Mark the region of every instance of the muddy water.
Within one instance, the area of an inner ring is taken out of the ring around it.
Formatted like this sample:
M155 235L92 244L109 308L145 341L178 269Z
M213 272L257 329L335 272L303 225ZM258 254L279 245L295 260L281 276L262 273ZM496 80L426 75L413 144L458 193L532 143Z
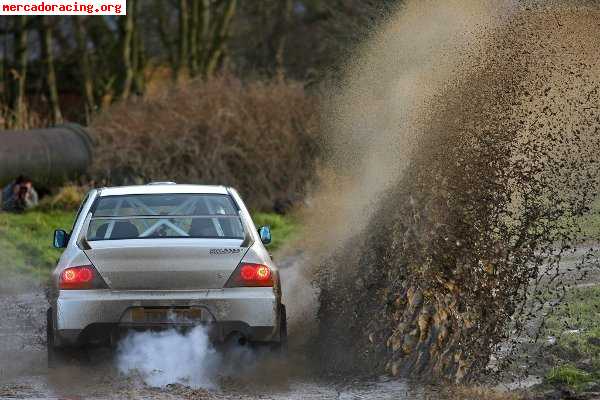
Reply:
M386 377L366 378L343 376L323 378L314 375L314 368L305 363L301 348L304 342L296 340L287 363L274 365L269 362L258 362L238 377L225 379L217 383L218 388L214 390L193 389L180 385L170 385L164 388L153 388L146 386L140 378L133 376L126 377L118 374L112 355L107 349L99 349L91 353L93 363L82 363L49 372L46 366L45 327L45 312L47 304L42 288L38 284L20 279L6 279L0 285L0 375L0 399L118 399L122 398L137 399L312 399L416 399L439 399L443 396L434 388L425 388L399 380L392 380ZM296 256L280 261L285 275L289 276L302 260ZM292 340L303 336L303 326L296 325ZM309 318L311 310L296 309L296 313L303 310L305 318Z
M46 367L45 320L46 300L42 289L34 284L12 281L0 286L0 387L0 399L62 399L66 398L111 399L121 398L138 399L174 399L191 398L216 399L425 399L433 391L411 386L401 381L391 381L386 378L372 379L353 379L346 377L322 379L311 375L299 367L293 365L301 362L301 355L292 353L287 364L275 367L257 362L253 367L254 372L247 372L242 376L230 378L217 383L218 390L191 389L181 385L170 385L165 388L150 388L134 376L125 377L117 373L111 353L106 349L95 350L90 354L94 361L61 368L50 373Z
M94 361L63 368L50 373L46 367L45 330L45 312L47 305L43 291L39 285L26 281L9 279L0 284L0 375L0 399L63 399L67 398L106 399L128 398L133 399L183 399L190 398L213 399L422 399L438 399L442 396L433 388L425 388L384 377L374 378L361 378L346 376L323 378L314 375L314 369L304 359L300 345L293 347L288 361L283 364L274 364L268 360L258 361L236 377L224 379L216 383L218 388L214 390L193 389L180 385L170 385L165 388L152 388L145 385L142 380L134 376L127 377L119 375L110 352L104 348L90 353ZM280 261L286 276L302 261L300 257ZM580 274L573 266L575 259L564 264L564 271L571 279ZM589 272L587 284L597 284L600 280L600 274L597 269ZM303 336L302 326L297 325L291 339ZM502 386L503 390L523 386L523 382L515 386ZM578 248L574 254L584 251ZM531 384L538 383L533 379Z

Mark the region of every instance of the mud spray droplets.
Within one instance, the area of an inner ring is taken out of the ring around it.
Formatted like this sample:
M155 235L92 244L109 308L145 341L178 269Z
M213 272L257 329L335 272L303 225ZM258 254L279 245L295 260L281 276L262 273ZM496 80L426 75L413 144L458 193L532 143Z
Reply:
M330 125L332 154L322 192L315 196L308 220L313 258L306 263L319 284L319 329L317 359L330 370L386 371L396 376L411 376L420 379L466 381L485 373L494 348L527 326L524 306L530 297L532 282L559 264L564 250L590 239L583 237L577 221L587 213L600 188L600 66L597 61L600 10L589 2L407 1L353 61L324 116Z

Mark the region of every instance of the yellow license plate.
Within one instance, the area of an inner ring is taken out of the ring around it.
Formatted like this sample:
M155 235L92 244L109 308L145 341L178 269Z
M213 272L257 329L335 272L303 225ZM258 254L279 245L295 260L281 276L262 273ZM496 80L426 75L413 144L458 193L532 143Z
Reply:
M183 309L159 309L137 308L132 310L132 321L138 323L187 323L200 322L202 318L202 310L197 308Z

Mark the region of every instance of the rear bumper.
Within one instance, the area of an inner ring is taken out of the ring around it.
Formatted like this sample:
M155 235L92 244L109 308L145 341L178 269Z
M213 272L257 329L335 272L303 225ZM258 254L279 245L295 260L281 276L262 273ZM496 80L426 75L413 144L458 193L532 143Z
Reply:
M210 326L215 340L223 340L236 331L253 341L279 341L279 302L272 288L229 288L197 291L180 290L176 291L157 291L69 290L61 290L54 306L55 343L62 346L69 346L108 339L118 329L129 328L121 322L127 310L133 307L200 307L206 310L211 317L207 322ZM145 327L142 325L136 325L137 330ZM149 325L146 328L154 328L157 326Z

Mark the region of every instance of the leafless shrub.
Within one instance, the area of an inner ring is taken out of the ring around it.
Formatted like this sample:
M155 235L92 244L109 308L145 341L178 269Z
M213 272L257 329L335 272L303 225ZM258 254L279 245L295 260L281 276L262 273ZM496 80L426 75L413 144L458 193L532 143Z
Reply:
M95 179L115 184L161 180L174 180L180 183L224 184L233 186L242 192L252 207L266 209L291 203L301 198L307 185L313 179L318 150L318 101L306 94L299 83L279 81L258 81L245 83L231 76L221 76L205 81L192 81L180 87L149 99L124 102L111 107L95 119L91 125L92 134L97 142L96 157L91 173Z
M68 184L58 189L55 194L42 198L38 206L40 210L48 211L57 210L77 210L83 200L86 192L89 188L84 186L80 186L72 184Z

